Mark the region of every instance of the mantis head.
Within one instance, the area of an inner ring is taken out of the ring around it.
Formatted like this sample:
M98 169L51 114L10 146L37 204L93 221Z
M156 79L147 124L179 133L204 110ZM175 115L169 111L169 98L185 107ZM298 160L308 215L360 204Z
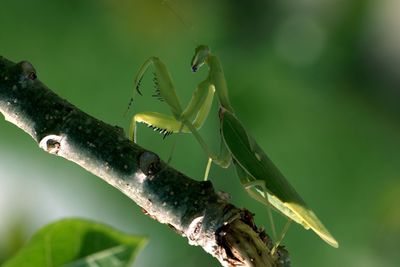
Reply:
M208 46L204 45L200 45L195 49L195 53L192 59L191 64L191 68L193 72L195 72L205 63L207 63L208 57L210 54L210 50Z

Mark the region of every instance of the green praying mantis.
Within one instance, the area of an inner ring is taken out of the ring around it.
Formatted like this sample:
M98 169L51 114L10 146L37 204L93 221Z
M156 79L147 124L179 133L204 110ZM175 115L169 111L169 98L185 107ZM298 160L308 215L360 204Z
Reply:
M195 49L195 53L191 62L191 68L194 73L204 65L208 65L208 75L196 88L186 108L183 109L177 96L175 88L168 70L164 63L158 57L150 57L140 68L134 80L135 89L129 106L131 105L136 91L141 95L140 86L143 76L150 66L154 67L154 80L156 91L153 96L165 102L170 108L172 115L168 115L156 112L145 112L134 115L131 122L129 134L130 139L137 143L137 123L144 123L148 126L162 133L165 137L173 133L192 133L208 156L208 161L205 173L205 179L207 179L212 162L224 168L228 167L232 162L243 186L250 196L260 202L279 211L291 221L295 221L306 229L311 229L326 242L337 249L338 243L278 169L267 156L263 150L236 117L228 96L228 90L221 63L217 56L213 54L207 46L201 45ZM199 130L209 114L215 92L219 101L219 109L221 148L219 154L214 154L200 135Z

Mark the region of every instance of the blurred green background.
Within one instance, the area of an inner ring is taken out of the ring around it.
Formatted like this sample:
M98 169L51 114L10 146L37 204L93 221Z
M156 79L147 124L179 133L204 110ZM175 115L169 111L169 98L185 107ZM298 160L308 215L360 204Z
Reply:
M222 61L227 79L232 103L240 119L318 215L340 243L340 249L330 248L314 234L296 225L291 227L284 242L291 254L293 266L400 266L400 104L400 2L395 0L299 0L197 1L169 0L167 4L160 0L141 1L83 0L38 1L0 0L0 54L15 61L26 59L34 63L40 79L57 93L88 113L106 122L128 128L131 116L122 117L132 92L133 75L148 56L159 56L168 66L183 103L187 103L194 88L205 77L206 69L195 75L190 72L189 64L196 44L208 44ZM31 139L10 123L0 120L0 263L14 254L33 232L43 225L63 217L77 216L94 219L111 225L126 232L150 236L150 242L133 266L184 266L188 267L219 266L217 262L198 247L190 247L185 239L141 213L139 207L118 191L74 164L42 152ZM177 147L171 164L188 175L201 179L206 162L203 151L190 135L171 136L165 140L145 127L140 127L138 142L166 158L175 139ZM231 193L233 203L256 213L257 223L269 229L266 209L246 196L232 169L226 170L213 166L210 176L217 189ZM143 81L144 96L137 100L130 114L147 110L170 112L162 103L152 98L153 85L149 74ZM218 141L217 108L215 107L202 132L206 139L217 148ZM281 225L285 221L275 216Z

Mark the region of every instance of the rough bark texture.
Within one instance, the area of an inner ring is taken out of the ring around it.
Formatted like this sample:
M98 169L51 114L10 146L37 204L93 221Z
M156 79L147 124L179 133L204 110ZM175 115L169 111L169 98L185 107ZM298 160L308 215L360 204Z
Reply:
M204 250L218 259L223 266L290 266L290 260L287 251L281 246L273 256L269 255L273 244L264 231L255 226L252 215L249 211L237 208L228 202L226 195L215 191L210 181L194 181L161 161L157 155L138 146L126 138L121 128L109 125L88 115L54 93L37 79L35 70L29 62L14 63L0 56L0 111L7 120L27 132L45 151L65 158L78 164L85 169L117 188L134 201L150 216L160 222L168 225L181 235L187 237L189 244L202 246Z

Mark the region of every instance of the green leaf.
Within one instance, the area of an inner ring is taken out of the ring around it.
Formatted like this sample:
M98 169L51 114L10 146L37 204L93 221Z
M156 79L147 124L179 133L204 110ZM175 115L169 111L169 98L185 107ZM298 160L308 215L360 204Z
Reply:
M255 184L255 192L251 192L246 186L245 188L252 197L265 204L266 201L285 215L298 223L302 224L306 229L310 228L325 241L334 247L338 247L338 243L324 226L313 212L269 158L253 138L249 135L244 127L238 119L230 111L224 111L222 118L222 133L225 143L232 154L236 167L237 173L243 185L246 182ZM263 195L259 187L264 187L266 191ZM262 196L258 198L257 194Z
M3 267L56 267L60 266L67 267L121 267L130 266L139 250L146 244L147 238L130 235L122 233L108 226L90 221L81 219L65 219L46 226L37 232L25 246L20 250L18 254L3 265Z

